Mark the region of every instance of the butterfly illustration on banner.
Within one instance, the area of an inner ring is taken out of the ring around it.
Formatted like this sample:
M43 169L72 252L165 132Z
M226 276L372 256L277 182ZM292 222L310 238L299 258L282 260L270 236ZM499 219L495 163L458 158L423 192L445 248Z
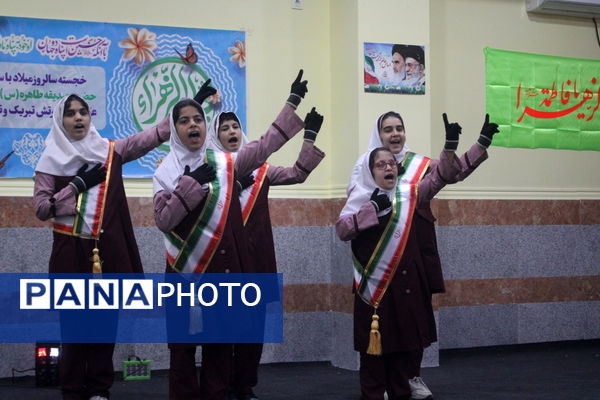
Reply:
M177 49L174 49L177 53L183 62L188 65L197 63L198 59L198 56L195 51L191 43L189 43L186 48L185 55L184 57Z

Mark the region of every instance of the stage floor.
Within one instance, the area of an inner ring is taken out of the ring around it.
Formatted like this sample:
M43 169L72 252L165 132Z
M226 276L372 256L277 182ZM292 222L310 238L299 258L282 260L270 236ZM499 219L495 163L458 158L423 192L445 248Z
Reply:
M432 391L436 400L600 400L600 340L589 340L453 350L440 351L440 367L422 369L422 376ZM344 400L357 400L359 396L358 373L333 367L329 363L317 362L266 364L260 367L260 382L255 391L261 400L307 400L311 399ZM111 400L167 399L168 386L166 370L152 371L152 379L145 381L123 381L118 375L113 386ZM13 382L10 378L0 379L0 400L24 399L60 399L60 391L56 388L34 388L34 377L20 377Z

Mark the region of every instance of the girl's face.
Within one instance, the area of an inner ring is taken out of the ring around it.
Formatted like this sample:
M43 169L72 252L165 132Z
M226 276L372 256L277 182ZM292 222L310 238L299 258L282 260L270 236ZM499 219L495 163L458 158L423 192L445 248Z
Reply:
M218 137L225 150L229 152L235 152L239 150L241 144L242 134L240 124L235 120L231 119L229 120L225 120L219 127L218 133Z
M406 138L405 135L404 126L401 120L396 117L390 116L383 121L379 132L380 138L382 142L383 147L386 147L392 151L392 153L396 154L400 153L404 146Z
M396 185L396 180L398 173L398 168L394 155L387 151L379 151L375 156L373 165L371 172L375 182L380 188L387 190L393 189Z
M186 106L181 108L179 116L175 124L177 134L181 141L186 147L188 150L193 151L199 150L203 146L206 135L206 124L203 116L197 108L193 106Z
M91 118L87 108L79 101L73 98L66 106L63 115L63 126L70 138L76 141L83 139L88 133L91 121Z

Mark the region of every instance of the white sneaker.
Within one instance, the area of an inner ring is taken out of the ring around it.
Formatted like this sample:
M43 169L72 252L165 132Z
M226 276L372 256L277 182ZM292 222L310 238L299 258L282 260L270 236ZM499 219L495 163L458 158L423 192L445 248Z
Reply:
M422 378L417 376L409 380L409 384L411 389L411 399L420 400L429 399L433 399L432 393L426 385L422 379Z
M89 400L108 400L108 398L101 396L96 395L92 397L91 396Z

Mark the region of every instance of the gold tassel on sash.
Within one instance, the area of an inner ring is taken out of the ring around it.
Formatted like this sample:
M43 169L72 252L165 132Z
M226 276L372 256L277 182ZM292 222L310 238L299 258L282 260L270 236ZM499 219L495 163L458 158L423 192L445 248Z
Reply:
M382 355L381 335L379 331L379 317L377 314L377 307L374 308L374 313L372 317L371 327L369 340L369 344L367 350L367 354L374 355Z
M102 269L101 260L99 254L99 249L97 248L97 244L96 242L96 246L92 251L93 255L92 256L93 268L93 272L94 274L98 273L102 273Z

